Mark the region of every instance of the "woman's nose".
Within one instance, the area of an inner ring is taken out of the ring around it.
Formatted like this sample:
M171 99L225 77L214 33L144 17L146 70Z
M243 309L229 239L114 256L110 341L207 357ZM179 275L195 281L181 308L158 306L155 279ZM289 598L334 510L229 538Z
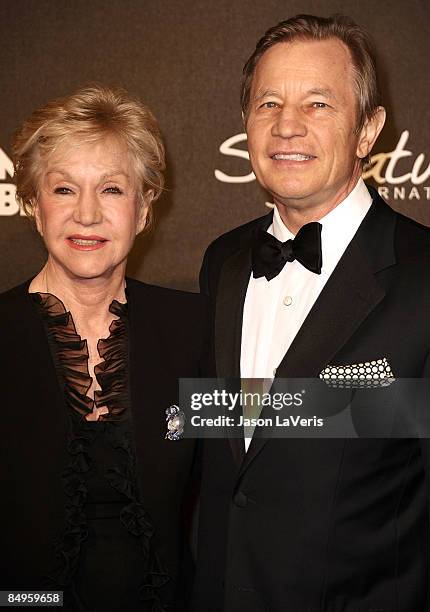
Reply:
M77 201L74 213L74 220L83 225L91 225L99 223L102 219L102 214L99 200L96 194L92 193L81 193Z

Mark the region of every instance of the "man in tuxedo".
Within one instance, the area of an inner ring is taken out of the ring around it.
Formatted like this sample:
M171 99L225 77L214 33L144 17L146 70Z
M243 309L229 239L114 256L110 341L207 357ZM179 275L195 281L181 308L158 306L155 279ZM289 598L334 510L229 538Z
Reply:
M376 364L382 376L416 378L430 374L430 285L427 281L430 261L430 230L394 212L361 178L362 169L384 124L385 110L380 106L373 58L366 33L347 17L320 18L302 15L277 24L263 36L244 68L242 107L251 163L259 184L273 196L273 211L216 239L207 250L201 273L202 290L210 296L213 306L217 376L229 378L317 378L324 372L351 370L356 378ZM269 439L254 435L253 440L213 439L204 444L197 572L194 603L197 612L421 612L430 609L427 593L430 584L428 492L426 482L429 460L427 439Z

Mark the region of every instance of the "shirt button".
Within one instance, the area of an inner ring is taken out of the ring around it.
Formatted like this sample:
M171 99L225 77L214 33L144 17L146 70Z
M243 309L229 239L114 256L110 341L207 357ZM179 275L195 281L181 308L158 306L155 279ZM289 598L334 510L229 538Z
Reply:
M287 295L288 296L285 296L283 300L283 304L286 306L290 306L292 304L293 300L291 296Z
M234 495L233 500L233 502L236 506L240 508L244 508L247 506L248 500L247 496L241 491L239 491Z

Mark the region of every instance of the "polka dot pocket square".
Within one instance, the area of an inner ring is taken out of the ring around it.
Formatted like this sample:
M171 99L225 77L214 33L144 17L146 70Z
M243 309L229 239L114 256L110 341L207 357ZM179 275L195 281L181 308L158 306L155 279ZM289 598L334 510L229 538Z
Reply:
M394 382L395 378L388 360L384 357L379 359L352 364L338 365L328 365L320 372L319 377L325 381L329 386L347 388L362 388L387 386Z

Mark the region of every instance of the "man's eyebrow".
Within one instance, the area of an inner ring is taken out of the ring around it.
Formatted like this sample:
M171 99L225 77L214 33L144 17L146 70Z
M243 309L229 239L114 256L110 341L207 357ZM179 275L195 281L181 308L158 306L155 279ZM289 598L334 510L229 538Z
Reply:
M329 88L319 87L314 87L306 91L305 96L314 95L318 95L322 96L336 100L337 98L333 90ZM268 89L257 93L254 97L252 101L258 101L263 98L270 96L278 96L281 94L276 90Z
M336 99L336 97L334 93L331 89L327 88L323 88L315 87L316 88L312 88L306 92L306 95L319 95L323 96L327 98L331 98Z
M280 95L278 91L274 90L265 90L260 93L258 91L257 94L254 96L253 101L257 101L265 97L270 96L278 96Z

